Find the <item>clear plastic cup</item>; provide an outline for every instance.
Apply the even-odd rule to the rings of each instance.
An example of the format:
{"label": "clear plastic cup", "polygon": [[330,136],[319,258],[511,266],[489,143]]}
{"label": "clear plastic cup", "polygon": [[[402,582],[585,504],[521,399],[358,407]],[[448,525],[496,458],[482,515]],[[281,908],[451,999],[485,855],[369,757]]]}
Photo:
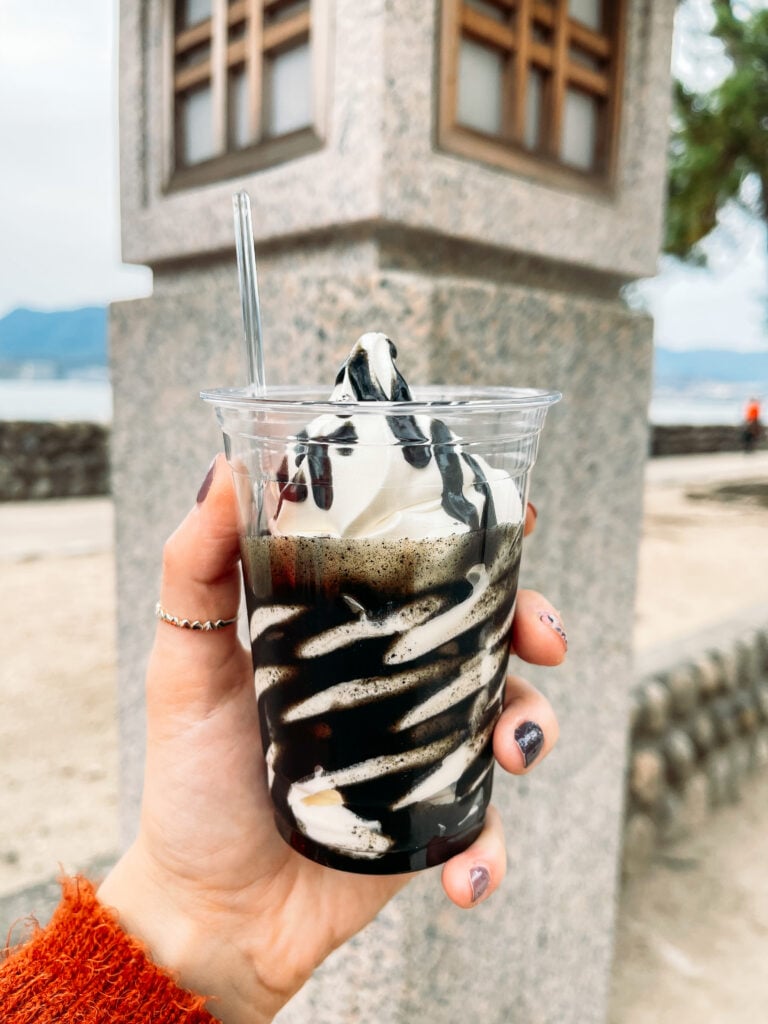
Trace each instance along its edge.
{"label": "clear plastic cup", "polygon": [[413,402],[329,402],[320,389],[274,387],[258,397],[245,388],[202,392],[215,406],[238,496],[243,570],[262,739],[277,827],[287,843],[305,856],[334,868],[375,875],[413,871],[439,864],[467,847],[481,831],[493,781],[492,731],[501,713],[529,478],[547,408],[561,397],[557,392],[498,388],[413,388]]}

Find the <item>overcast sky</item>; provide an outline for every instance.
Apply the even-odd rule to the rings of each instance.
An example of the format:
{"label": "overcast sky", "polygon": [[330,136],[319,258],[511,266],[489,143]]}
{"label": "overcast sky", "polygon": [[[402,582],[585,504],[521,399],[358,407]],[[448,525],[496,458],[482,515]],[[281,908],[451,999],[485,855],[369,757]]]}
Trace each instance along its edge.
{"label": "overcast sky", "polygon": [[17,306],[45,309],[68,308],[150,293],[151,273],[144,268],[124,267],[120,265],[115,73],[116,55],[116,4],[109,0],[0,0],[0,237],[2,241],[2,270],[0,274],[0,316]]}
{"label": "overcast sky", "polygon": [[[2,241],[2,269],[0,273],[0,317],[18,305],[42,309],[60,309],[146,295],[151,291],[151,273],[146,269],[120,265],[116,95],[116,0],[0,0],[0,237]],[[727,230],[712,244],[711,270],[693,270],[664,259],[660,276],[640,289],[656,318],[657,342],[676,348],[708,347],[759,348],[767,347],[768,263],[763,229],[735,213],[728,218]],[[722,58],[703,32],[707,22],[707,0],[689,0],[683,9],[685,33],[676,42],[675,63],[680,72],[702,84],[712,84],[723,71]]]}

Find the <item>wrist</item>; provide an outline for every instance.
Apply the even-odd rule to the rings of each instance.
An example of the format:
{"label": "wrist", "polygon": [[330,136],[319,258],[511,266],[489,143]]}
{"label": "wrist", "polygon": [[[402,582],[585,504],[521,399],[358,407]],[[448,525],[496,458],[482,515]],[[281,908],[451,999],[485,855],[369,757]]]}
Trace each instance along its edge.
{"label": "wrist", "polygon": [[172,879],[164,878],[138,845],[134,844],[117,863],[97,891],[97,897],[101,904],[117,911],[121,928],[144,944],[152,962],[173,974],[179,985],[205,998],[208,1012],[226,1024],[269,1024],[287,999],[260,982],[255,966],[249,963],[213,914],[204,908],[200,897],[177,889]]}

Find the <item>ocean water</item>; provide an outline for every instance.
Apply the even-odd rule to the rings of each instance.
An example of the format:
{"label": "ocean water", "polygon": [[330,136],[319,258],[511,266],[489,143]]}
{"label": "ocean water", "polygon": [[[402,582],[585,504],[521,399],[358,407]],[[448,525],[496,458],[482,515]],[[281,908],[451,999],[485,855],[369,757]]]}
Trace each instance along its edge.
{"label": "ocean water", "polygon": [[649,418],[653,424],[676,425],[739,425],[742,421],[747,401],[753,396],[763,399],[764,419],[768,411],[765,400],[768,392],[768,382],[737,382],[701,381],[691,383],[677,388],[671,385],[657,385],[654,390],[649,410]]}
{"label": "ocean water", "polygon": [[649,409],[649,421],[655,425],[687,425],[691,426],[714,425],[737,425],[741,422],[743,402],[721,399],[694,398],[684,394],[674,395],[663,394],[653,396]]}
{"label": "ocean water", "polygon": [[112,421],[112,389],[108,380],[42,380],[0,379],[0,420],[59,421],[83,421],[107,424]]}

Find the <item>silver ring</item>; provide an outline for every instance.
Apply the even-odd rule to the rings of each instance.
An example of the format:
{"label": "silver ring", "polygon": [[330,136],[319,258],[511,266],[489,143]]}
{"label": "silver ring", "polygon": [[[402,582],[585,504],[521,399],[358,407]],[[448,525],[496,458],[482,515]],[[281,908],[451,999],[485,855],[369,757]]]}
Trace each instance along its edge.
{"label": "silver ring", "polygon": [[212,631],[222,629],[237,622],[237,616],[229,619],[208,620],[204,621],[197,620],[181,619],[169,613],[157,602],[155,608],[155,616],[160,620],[176,627],[198,631]]}

